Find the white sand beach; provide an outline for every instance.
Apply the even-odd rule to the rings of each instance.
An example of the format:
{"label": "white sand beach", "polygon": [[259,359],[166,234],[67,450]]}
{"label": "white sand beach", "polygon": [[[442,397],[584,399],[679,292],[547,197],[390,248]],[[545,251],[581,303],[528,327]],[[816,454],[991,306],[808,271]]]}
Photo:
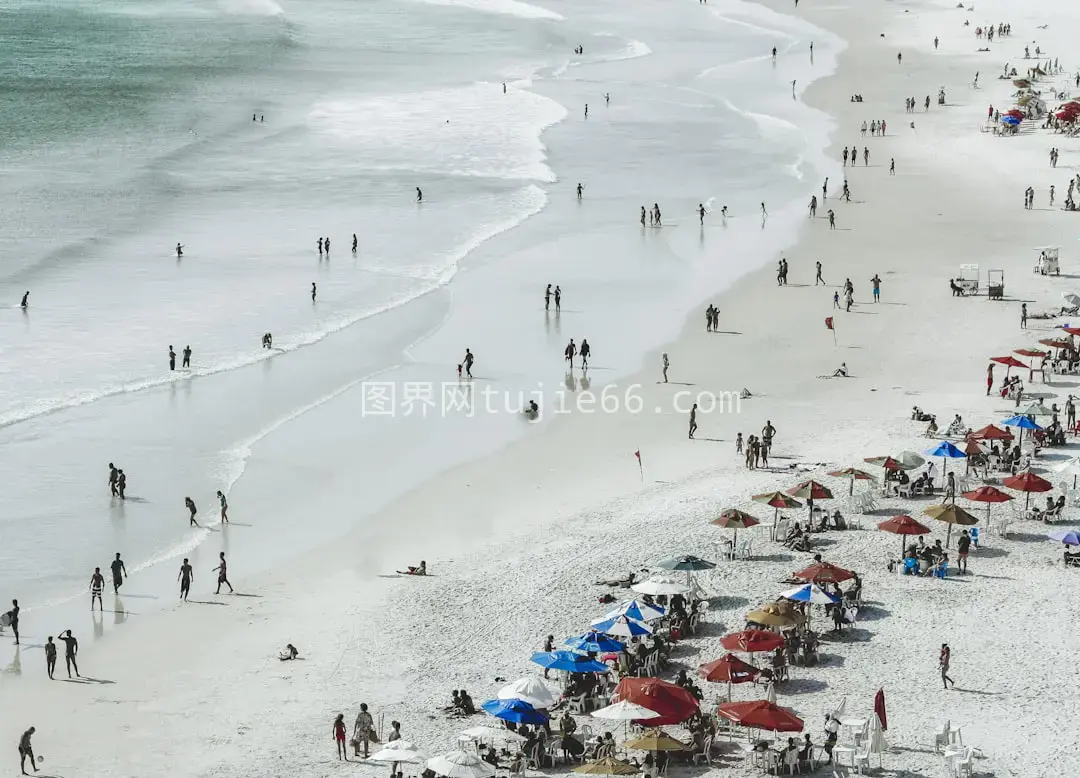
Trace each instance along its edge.
{"label": "white sand beach", "polygon": [[[963,743],[977,747],[976,776],[1064,775],[1080,754],[1072,729],[1080,719],[1080,690],[1067,665],[1080,647],[1071,600],[1079,571],[1065,567],[1047,531],[1077,525],[1075,505],[1054,525],[1017,521],[1006,538],[984,531],[968,575],[937,579],[896,575],[885,568],[899,541],[875,527],[890,515],[910,513],[944,541],[947,527],[921,515],[932,499],[879,498],[876,512],[862,515],[830,470],[852,466],[880,473],[863,459],[936,445],[910,416],[913,405],[935,414],[943,430],[955,413],[974,429],[1014,415],[1013,403],[984,395],[987,359],[1036,345],[1069,317],[1020,322],[1020,311],[1058,311],[1063,292],[1080,292],[1079,214],[1060,211],[1070,177],[1080,172],[1080,142],[1026,123],[1015,138],[985,132],[986,107],[1012,108],[1013,81],[996,79],[1006,61],[1021,70],[1025,44],[1059,60],[1066,73],[1043,81],[1078,97],[1072,43],[1080,10],[1066,4],[981,0],[973,13],[950,2],[767,2],[769,12],[794,15],[846,42],[833,73],[803,89],[796,75],[811,67],[810,40],[793,40],[772,66],[782,98],[795,77],[797,98],[832,119],[829,195],[783,253],[790,266],[788,285],[777,286],[769,219],[761,224],[761,245],[770,258],[720,293],[701,287],[695,309],[669,311],[682,331],[649,356],[636,374],[609,379],[600,368],[590,377],[596,408],[583,404],[579,368],[561,414],[501,449],[440,473],[376,511],[365,508],[366,473],[340,467],[311,474],[318,487],[264,509],[291,512],[318,532],[321,515],[351,524],[348,535],[301,541],[257,576],[230,567],[237,596],[212,596],[211,555],[200,558],[192,600],[110,626],[107,640],[84,639],[79,659],[86,683],[49,682],[39,646],[50,628],[23,614],[26,647],[5,670],[0,740],[10,745],[32,724],[43,776],[290,776],[383,775],[387,765],[338,763],[330,729],[338,712],[350,725],[363,701],[380,722],[401,721],[404,737],[432,756],[455,748],[459,731],[492,717],[450,718],[441,713],[453,689],[466,688],[476,702],[492,698],[505,679],[540,676],[529,657],[550,633],[560,642],[606,612],[597,578],[617,577],[677,554],[695,554],[719,564],[697,579],[712,598],[700,633],[676,645],[665,678],[722,656],[720,637],[743,628],[745,612],[778,597],[788,574],[813,560],[769,540],[770,511],[749,498],[814,477],[837,493],[824,505],[858,521],[854,529],[814,536],[825,559],[862,575],[864,606],[855,627],[823,641],[819,666],[791,668],[791,680],[777,686],[777,702],[802,716],[815,743],[822,743],[823,714],[847,699],[847,713],[868,718],[878,688],[887,693],[890,748],[877,775],[914,777],[944,774],[932,733],[945,720],[962,728]],[[289,427],[253,459],[231,498],[236,507],[251,484],[287,477],[306,453]],[[709,522],[729,506],[758,515],[750,558],[721,562],[722,531]],[[359,437],[360,396],[342,396],[331,419],[315,408],[292,424],[320,424],[331,438]],[[735,434],[758,434],[768,420],[777,428],[770,470],[747,471],[735,450]],[[762,774],[740,750],[726,749],[713,766],[692,772],[737,776]],[[968,298],[951,297],[948,284],[966,262],[980,265],[982,294]],[[703,257],[725,258],[725,230],[714,202],[702,239]],[[176,595],[171,570],[129,587],[165,603]],[[1060,406],[1079,383],[1068,375],[1027,389]],[[1035,276],[1036,246],[1061,246],[1062,276]],[[1077,452],[1072,436],[1067,447],[1043,450],[1035,466],[1054,483],[1067,479],[1049,468]],[[411,352],[420,367],[450,349],[437,332]],[[950,643],[955,689],[942,690],[936,661],[941,643]],[[989,44],[974,37],[977,25],[1010,22],[1013,34]],[[834,309],[832,297],[849,277],[855,288],[852,311]],[[1004,271],[1005,300],[986,299],[986,273]],[[745,209],[728,220],[745,237],[760,218]],[[654,334],[639,332],[628,309],[620,337],[656,342]],[[702,313],[710,302],[720,308],[719,333],[705,332]],[[288,641],[299,647],[300,661],[279,663],[275,652]],[[700,403],[696,440],[687,440],[687,408]],[[431,574],[423,579],[394,573],[424,559]],[[884,138],[859,132],[870,119],[888,123]],[[858,146],[861,164],[841,167],[841,149]],[[703,681],[706,710],[727,690]],[[670,356],[670,383],[660,383],[661,352]],[[763,697],[764,689],[741,686],[735,699]],[[1036,189],[1035,209],[1020,206],[1027,186]],[[881,302],[872,301],[869,281],[881,277]],[[821,261],[826,287],[814,285],[814,261]],[[462,451],[471,454],[467,422],[461,421]],[[541,412],[552,416],[557,400],[544,394]],[[1051,146],[1062,151],[1056,170],[1046,160]],[[491,327],[478,308],[461,316]],[[550,383],[563,381],[562,365],[550,365]],[[1050,209],[1046,192],[1053,183],[1059,203]],[[914,115],[902,110],[909,95],[919,104]],[[837,199],[845,176],[852,201]],[[243,534],[228,553],[243,554]],[[849,377],[830,377],[845,362]],[[565,763],[542,774],[567,774]]]}

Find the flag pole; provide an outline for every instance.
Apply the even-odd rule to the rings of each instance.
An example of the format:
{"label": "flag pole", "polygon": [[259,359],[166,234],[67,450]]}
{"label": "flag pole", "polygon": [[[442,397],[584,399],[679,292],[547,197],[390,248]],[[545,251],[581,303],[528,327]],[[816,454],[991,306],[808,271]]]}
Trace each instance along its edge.
{"label": "flag pole", "polygon": [[639,471],[640,477],[642,482],[644,482],[643,467],[640,449],[635,451],[635,456],[638,462],[639,466]]}

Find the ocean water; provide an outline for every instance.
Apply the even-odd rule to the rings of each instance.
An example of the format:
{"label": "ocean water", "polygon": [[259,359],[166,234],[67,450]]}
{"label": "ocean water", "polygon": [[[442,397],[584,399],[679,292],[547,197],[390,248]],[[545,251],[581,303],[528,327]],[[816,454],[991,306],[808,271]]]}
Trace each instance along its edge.
{"label": "ocean water", "polygon": [[[130,568],[169,580],[177,555],[228,551],[250,571],[277,563],[299,548],[331,538],[424,477],[529,432],[507,418],[427,421],[362,418],[358,396],[365,380],[447,381],[466,344],[479,353],[478,367],[510,392],[564,379],[558,357],[567,337],[590,337],[602,380],[635,370],[645,352],[675,334],[690,306],[761,264],[792,237],[797,215],[828,164],[821,155],[829,123],[790,95],[830,70],[839,42],[801,23],[739,0],[697,4],[482,0],[231,0],[157,3],[71,0],[31,3],[0,0],[0,463],[6,474],[0,594],[14,593],[30,609],[79,597],[91,569],[122,550]],[[354,515],[308,515],[314,496],[345,483],[360,496]],[[567,289],[564,319],[539,321],[542,287],[551,280]],[[105,484],[109,460],[126,469],[133,502],[109,501]],[[218,487],[230,492],[237,528],[214,527],[211,496]],[[665,211],[665,230],[641,230],[637,209],[657,201]],[[193,348],[192,370],[168,371],[168,346]],[[188,529],[182,498],[193,494],[209,529]],[[333,239],[329,258],[315,250],[319,235]],[[701,201],[713,211],[700,227],[694,210]],[[259,348],[266,331],[274,333],[274,351]],[[767,225],[757,216],[761,200],[770,205]]]}

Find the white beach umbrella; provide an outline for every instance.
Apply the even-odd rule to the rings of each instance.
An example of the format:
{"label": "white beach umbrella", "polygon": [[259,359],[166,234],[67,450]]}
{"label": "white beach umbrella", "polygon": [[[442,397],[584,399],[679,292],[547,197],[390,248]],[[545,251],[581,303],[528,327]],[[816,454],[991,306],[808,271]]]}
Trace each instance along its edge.
{"label": "white beach umbrella", "polygon": [[847,697],[845,696],[837,707],[829,713],[832,717],[838,719],[842,718],[846,711]]}
{"label": "white beach umbrella", "polygon": [[663,608],[635,599],[623,602],[605,614],[604,619],[597,619],[594,623],[624,615],[639,621],[646,622],[662,618],[665,612]]}
{"label": "white beach umbrella", "polygon": [[920,455],[914,452],[908,451],[904,451],[894,459],[898,462],[906,469],[916,469],[927,461]]}
{"label": "white beach umbrella", "polygon": [[624,700],[592,712],[591,716],[599,719],[628,721],[635,720],[645,720],[660,717],[659,713],[629,701]]}
{"label": "white beach umbrella", "polygon": [[427,760],[426,767],[438,775],[448,778],[492,778],[496,772],[494,766],[480,759],[478,755],[456,750]]}
{"label": "white beach umbrella", "polygon": [[393,748],[389,747],[400,741],[395,741],[369,757],[370,761],[389,763],[418,763],[424,760],[424,756],[418,752],[411,749]]}
{"label": "white beach umbrella", "polygon": [[527,703],[536,709],[548,709],[554,706],[557,701],[552,693],[544,683],[537,678],[521,678],[499,690],[497,698],[504,700],[516,699]]}
{"label": "white beach umbrella", "polygon": [[1062,293],[1062,298],[1072,307],[1080,307],[1080,296],[1075,293]]}
{"label": "white beach umbrella", "polygon": [[879,757],[879,769],[882,764],[882,755],[887,751],[889,747],[882,729],[880,721],[877,715],[871,715],[870,720],[869,745],[870,753],[876,753]]}
{"label": "white beach umbrella", "polygon": [[509,742],[519,742],[526,739],[516,732],[502,727],[494,727],[479,725],[468,729],[462,732],[463,736],[479,741],[492,741],[501,740]]}
{"label": "white beach umbrella", "polygon": [[416,751],[417,747],[409,741],[402,739],[397,739],[399,740],[391,741],[382,746],[382,750],[395,751],[395,750],[412,751]]}
{"label": "white beach umbrella", "polygon": [[689,593],[690,588],[670,577],[664,576],[655,576],[630,587],[636,592],[652,596],[682,594]]}

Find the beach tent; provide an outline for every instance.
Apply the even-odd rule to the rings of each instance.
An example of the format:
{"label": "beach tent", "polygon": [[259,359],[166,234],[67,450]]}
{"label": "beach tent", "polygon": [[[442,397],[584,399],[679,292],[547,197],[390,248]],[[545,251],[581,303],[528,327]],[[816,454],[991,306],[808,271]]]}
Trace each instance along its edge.
{"label": "beach tent", "polygon": [[642,622],[631,619],[624,615],[608,618],[592,624],[592,628],[599,632],[609,635],[628,638],[637,637],[652,633],[652,628]]}
{"label": "beach tent", "polygon": [[369,757],[370,761],[385,763],[418,763],[424,761],[424,756],[416,750],[412,743],[402,740],[389,742],[380,750]]}
{"label": "beach tent", "polygon": [[1080,545],[1080,532],[1074,529],[1063,529],[1052,532],[1047,536],[1050,540],[1059,542],[1071,546]]}
{"label": "beach tent", "polygon": [[[525,737],[514,731],[507,729],[503,726],[496,727],[482,725],[472,727],[462,732],[462,736],[475,741],[486,742],[520,742],[525,740]],[[392,741],[395,743],[401,741]]]}
{"label": "beach tent", "polygon": [[949,458],[965,458],[967,454],[949,441],[944,441],[925,452],[929,456],[940,456],[943,460],[943,477],[947,477],[947,462]]}
{"label": "beach tent", "polygon": [[894,458],[907,470],[911,470],[916,469],[924,464],[926,460],[917,453],[909,451],[905,451]]}
{"label": "beach tent", "polygon": [[971,433],[971,437],[981,440],[1012,440],[1014,436],[1010,431],[996,427],[992,424]]}
{"label": "beach tent", "polygon": [[1000,422],[1007,427],[1015,427],[1021,429],[1019,444],[1022,445],[1023,437],[1023,430],[1041,430],[1043,428],[1027,416],[1023,415],[1016,415]]}
{"label": "beach tent", "polygon": [[706,681],[715,682],[727,682],[729,685],[754,681],[761,672],[759,668],[746,662],[729,652],[719,659],[698,666],[698,675]]}
{"label": "beach tent", "polygon": [[484,762],[477,754],[457,750],[429,759],[425,766],[437,775],[447,778],[492,778],[495,774],[495,767]]}
{"label": "beach tent", "polygon": [[676,581],[672,578],[659,575],[633,585],[631,589],[638,593],[653,596],[681,594],[685,595],[690,591],[689,587]]}

